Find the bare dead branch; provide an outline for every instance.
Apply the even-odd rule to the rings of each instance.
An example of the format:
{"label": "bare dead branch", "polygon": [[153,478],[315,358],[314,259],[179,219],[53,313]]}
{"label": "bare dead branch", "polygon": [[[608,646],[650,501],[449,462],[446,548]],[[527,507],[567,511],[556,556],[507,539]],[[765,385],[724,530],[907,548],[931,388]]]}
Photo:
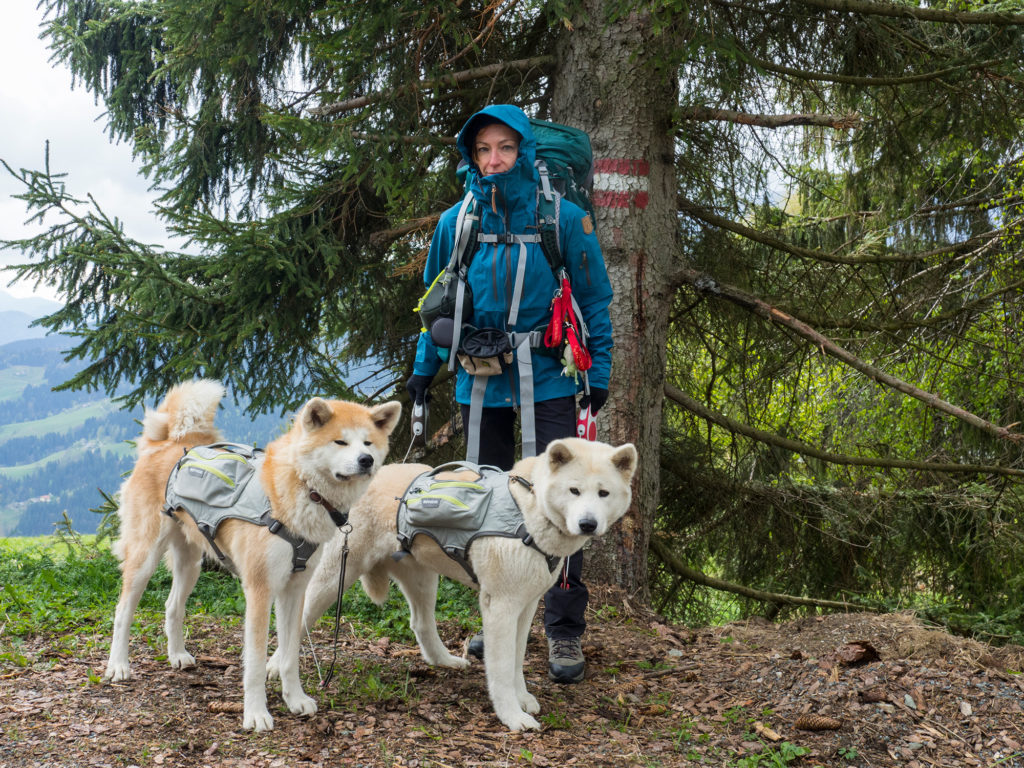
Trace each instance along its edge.
{"label": "bare dead branch", "polygon": [[432,215],[410,220],[395,228],[375,232],[371,234],[369,240],[372,245],[380,246],[414,232],[421,231],[427,233],[431,232],[438,222],[440,215]]}
{"label": "bare dead branch", "polygon": [[682,119],[706,121],[719,121],[760,127],[775,128],[798,126],[819,126],[842,130],[858,129],[862,121],[860,115],[853,113],[846,115],[804,114],[790,114],[772,115],[748,113],[725,109],[717,109],[699,106],[691,106],[681,112]]}
{"label": "bare dead branch", "polygon": [[709,576],[684,564],[671,549],[662,535],[651,536],[650,545],[652,551],[670,571],[682,577],[701,585],[769,603],[778,604],[812,606],[847,611],[872,611],[872,607],[854,603],[816,599],[762,591]]}
{"label": "bare dead branch", "polygon": [[311,108],[310,113],[320,116],[331,116],[370,105],[406,92],[418,92],[434,90],[445,86],[456,87],[466,82],[495,77],[507,71],[528,71],[532,69],[543,69],[554,63],[555,59],[554,55],[542,55],[531,58],[498,63],[453,73],[440,78],[412,83],[407,86],[389,91],[383,91],[349,99],[337,103]]}
{"label": "bare dead branch", "polygon": [[690,269],[682,268],[679,273],[681,279],[697,289],[724,299],[743,307],[754,314],[789,329],[819,348],[821,352],[837,359],[878,383],[914,398],[934,409],[954,417],[996,438],[1017,441],[1024,439],[1024,434],[1013,432],[1008,428],[997,425],[944,400],[933,393],[921,389],[865,362],[804,323],[761,300],[735,287],[722,284],[706,275]]}
{"label": "bare dead branch", "polygon": [[832,73],[798,69],[751,56],[750,61],[759,68],[769,72],[807,81],[830,82],[866,87],[890,87],[938,80],[950,75],[965,71],[987,69],[1012,59],[1006,58],[990,59],[979,62],[966,63],[915,75],[908,75],[896,77],[876,77],[844,75]]}
{"label": "bare dead branch", "polygon": [[917,254],[906,254],[892,253],[859,257],[843,256],[793,245],[766,233],[723,217],[681,196],[677,200],[679,210],[705,222],[742,236],[753,241],[799,257],[836,264],[861,264],[894,263],[916,261],[921,257]]}
{"label": "bare dead branch", "polygon": [[794,245],[764,232],[729,219],[701,206],[686,198],[679,196],[677,202],[679,210],[711,225],[716,226],[753,241],[799,257],[830,263],[853,265],[914,262],[945,254],[955,254],[968,250],[1006,231],[1006,227],[977,235],[959,243],[952,243],[925,252],[903,253],[898,252],[867,256],[844,256]]}
{"label": "bare dead branch", "polygon": [[797,0],[798,3],[830,11],[901,18],[912,18],[916,20],[964,25],[976,24],[998,26],[1009,26],[1024,25],[1024,15],[997,12],[951,11],[936,8],[863,0]]}
{"label": "bare dead branch", "polygon": [[719,412],[714,411],[675,387],[666,383],[664,390],[666,397],[691,413],[730,432],[748,437],[759,442],[779,447],[835,465],[879,467],[945,473],[991,474],[1024,477],[1024,470],[994,465],[971,465],[843,455],[825,451],[800,441],[780,436],[737,421]]}

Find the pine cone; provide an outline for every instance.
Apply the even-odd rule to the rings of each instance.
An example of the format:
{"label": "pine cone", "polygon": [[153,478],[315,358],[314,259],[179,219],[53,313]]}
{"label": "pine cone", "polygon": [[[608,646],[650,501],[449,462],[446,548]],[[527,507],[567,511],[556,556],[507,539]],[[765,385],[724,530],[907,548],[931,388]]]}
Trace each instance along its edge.
{"label": "pine cone", "polygon": [[220,700],[210,701],[208,705],[208,711],[215,713],[235,713],[242,712],[243,706],[241,702]]}
{"label": "pine cone", "polygon": [[842,724],[840,720],[826,716],[818,715],[802,715],[794,723],[795,728],[801,730],[815,731],[826,730],[836,730],[841,728]]}

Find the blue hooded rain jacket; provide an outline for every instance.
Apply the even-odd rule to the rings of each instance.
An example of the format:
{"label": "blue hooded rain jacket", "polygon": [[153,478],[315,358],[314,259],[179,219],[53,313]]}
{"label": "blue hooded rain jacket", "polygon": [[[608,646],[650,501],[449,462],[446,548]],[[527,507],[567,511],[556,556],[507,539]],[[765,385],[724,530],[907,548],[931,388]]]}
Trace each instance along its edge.
{"label": "blue hooded rain jacket", "polygon": [[[526,113],[512,105],[491,105],[472,116],[462,128],[456,145],[469,166],[469,186],[481,215],[481,234],[532,234],[537,232],[537,193],[539,177],[534,165],[536,144]],[[528,332],[549,322],[557,282],[539,243],[526,243],[526,278],[517,321],[511,328],[507,322],[520,255],[520,245],[479,243],[470,263],[467,280],[472,293],[473,313],[466,321],[477,328],[497,328],[512,332]],[[591,387],[607,388],[610,374],[612,341],[609,307],[612,292],[593,224],[581,208],[563,198],[560,206],[559,227],[561,251],[574,295],[590,333],[588,348],[594,362],[588,373]],[[505,172],[481,177],[468,143],[477,135],[476,123],[486,116],[499,120],[522,136],[515,166]],[[562,375],[563,363],[554,357],[533,353],[535,402],[573,395],[582,388],[582,381]],[[433,236],[424,271],[424,282],[428,287],[447,264],[451,256],[459,204],[443,212]],[[508,407],[520,405],[517,367],[515,362],[500,374],[488,377],[483,407]],[[418,342],[414,373],[433,377],[444,363],[428,333],[422,332]],[[457,373],[456,398],[459,403],[470,404],[473,379],[460,365]]]}

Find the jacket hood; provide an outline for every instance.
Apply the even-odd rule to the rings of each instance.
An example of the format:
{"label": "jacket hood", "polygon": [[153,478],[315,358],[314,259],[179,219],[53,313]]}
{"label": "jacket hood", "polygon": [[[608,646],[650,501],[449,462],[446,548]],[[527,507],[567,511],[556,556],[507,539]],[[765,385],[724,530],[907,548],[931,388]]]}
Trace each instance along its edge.
{"label": "jacket hood", "polygon": [[505,176],[521,178],[535,184],[538,180],[534,165],[536,154],[536,141],[526,114],[519,107],[505,104],[487,106],[469,118],[461,130],[456,143],[462,157],[469,167],[472,174],[480,179],[480,173],[474,161],[470,143],[482,125],[496,120],[510,127],[520,135],[519,155],[513,168],[501,174],[495,174],[494,178]]}

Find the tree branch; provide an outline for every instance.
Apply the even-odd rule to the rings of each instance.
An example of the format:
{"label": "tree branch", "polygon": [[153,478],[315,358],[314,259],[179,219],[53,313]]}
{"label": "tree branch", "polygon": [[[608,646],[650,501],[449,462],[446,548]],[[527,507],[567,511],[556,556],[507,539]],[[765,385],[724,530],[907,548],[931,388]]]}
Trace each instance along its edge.
{"label": "tree branch", "polygon": [[877,77],[846,75],[797,69],[752,56],[748,59],[757,67],[766,71],[806,81],[831,82],[864,87],[888,87],[932,81],[962,71],[986,69],[1002,62],[1012,61],[1008,58],[989,59],[979,62],[966,63],[924,73],[897,77]]}
{"label": "tree branch", "polygon": [[685,565],[672,551],[665,541],[663,536],[655,535],[650,538],[650,548],[669,570],[682,577],[701,585],[769,603],[778,604],[811,606],[848,611],[872,611],[872,607],[854,603],[823,600],[762,591],[709,576]]}
{"label": "tree branch", "polygon": [[710,211],[681,196],[677,200],[679,210],[707,223],[737,234],[753,241],[799,257],[831,263],[852,265],[858,264],[896,263],[918,261],[921,254],[906,254],[892,253],[881,255],[858,257],[842,256],[806,248],[788,243],[761,231],[733,221]]}
{"label": "tree branch", "polygon": [[684,267],[679,273],[682,280],[692,285],[698,290],[711,293],[743,307],[765,319],[788,328],[801,337],[813,343],[823,352],[841,361],[875,381],[919,400],[934,409],[952,416],[996,438],[1017,441],[1024,439],[1024,434],[1013,432],[1008,428],[997,425],[952,404],[933,394],[895,377],[865,362],[805,324],[761,300],[734,287],[721,284],[708,276]]}
{"label": "tree branch", "polygon": [[948,473],[992,474],[1024,477],[1024,470],[992,465],[953,464],[897,459],[888,459],[842,455],[829,452],[799,441],[783,437],[734,420],[723,414],[712,410],[671,385],[666,383],[664,390],[666,397],[692,413],[733,433],[742,435],[766,444],[772,445],[829,463],[839,465],[893,468]]}
{"label": "tree branch", "polygon": [[911,18],[921,21],[930,21],[965,25],[978,24],[1001,26],[1024,25],[1024,15],[994,12],[976,12],[950,11],[932,8],[880,2],[870,2],[866,0],[796,0],[800,4],[831,11],[902,18]]}
{"label": "tree branch", "polygon": [[331,116],[370,105],[393,97],[403,93],[411,93],[432,90],[446,85],[454,87],[469,81],[494,77],[510,70],[522,71],[549,66],[555,62],[554,55],[543,55],[530,58],[498,63],[453,73],[439,78],[417,82],[389,91],[381,91],[332,104],[311,108],[310,113],[320,116]]}
{"label": "tree branch", "polygon": [[700,106],[692,106],[682,110],[680,117],[685,120],[717,121],[771,128],[798,126],[820,126],[843,130],[857,129],[862,121],[860,115],[853,113],[846,115],[802,114],[791,114],[771,115],[747,113],[733,110],[711,108]]}

